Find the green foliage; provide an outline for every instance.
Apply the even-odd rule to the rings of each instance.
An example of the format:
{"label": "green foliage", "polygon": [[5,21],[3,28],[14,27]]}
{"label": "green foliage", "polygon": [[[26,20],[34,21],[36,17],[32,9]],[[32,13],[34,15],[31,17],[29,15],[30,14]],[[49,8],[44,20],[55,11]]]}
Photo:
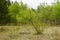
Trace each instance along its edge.
{"label": "green foliage", "polygon": [[52,9],[52,12],[49,18],[54,24],[59,25],[60,23],[60,2],[55,3],[52,7],[51,5]]}
{"label": "green foliage", "polygon": [[18,15],[19,11],[19,5],[16,1],[15,3],[11,4],[8,9],[9,9],[9,14],[8,14],[11,18],[11,22],[12,20],[15,24],[17,18],[15,17]]}
{"label": "green foliage", "polygon": [[9,1],[4,0],[0,0],[0,25],[2,25],[8,23],[9,22],[8,18],[9,20],[7,13],[8,15],[8,5],[10,4],[6,3]]}
{"label": "green foliage", "polygon": [[32,21],[35,15],[35,14],[32,10],[28,8],[26,4],[23,4],[21,1],[20,5],[16,2],[14,3],[10,6],[9,7],[9,14],[14,22],[15,22],[13,19],[17,20],[18,23],[28,24],[29,23]]}

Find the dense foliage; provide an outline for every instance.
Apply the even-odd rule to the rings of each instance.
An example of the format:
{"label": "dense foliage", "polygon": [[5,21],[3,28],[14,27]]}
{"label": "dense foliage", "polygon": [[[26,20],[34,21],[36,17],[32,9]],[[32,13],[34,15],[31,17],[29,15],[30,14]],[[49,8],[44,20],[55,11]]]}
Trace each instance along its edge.
{"label": "dense foliage", "polygon": [[[8,13],[8,8],[10,4],[10,1],[6,0],[0,0],[0,25],[1,25],[5,24],[9,22]],[[9,2],[9,3],[8,4],[8,2]]]}
{"label": "dense foliage", "polygon": [[39,23],[43,23],[56,24],[60,24],[60,2],[58,2],[54,4],[53,4],[50,6],[46,4],[40,4],[37,8],[37,9],[30,8],[25,4],[22,2],[20,2],[20,5],[18,2],[10,3],[10,1],[8,0],[1,0],[0,3],[0,24],[6,24],[7,22],[7,24],[11,23],[16,24],[14,23],[19,24],[30,24]]}
{"label": "dense foliage", "polygon": [[11,4],[8,9],[10,9],[7,11],[9,11],[8,15],[12,18],[10,19],[11,21],[9,22],[15,23],[15,21],[18,25],[18,23],[21,24],[28,24],[41,23],[52,24],[56,25],[60,24],[60,2],[57,2],[57,3],[50,5],[52,6],[45,4],[41,4],[36,8],[38,9],[29,8],[25,3],[24,5],[22,1],[20,4],[17,2],[15,2]]}

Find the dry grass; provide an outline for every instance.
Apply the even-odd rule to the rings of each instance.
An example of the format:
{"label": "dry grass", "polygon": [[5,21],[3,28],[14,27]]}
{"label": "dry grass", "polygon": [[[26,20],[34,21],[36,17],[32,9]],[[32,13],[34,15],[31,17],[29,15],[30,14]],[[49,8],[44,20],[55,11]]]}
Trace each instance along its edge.
{"label": "dry grass", "polygon": [[50,27],[46,28],[43,32],[43,34],[39,35],[33,35],[36,33],[35,29],[31,26],[0,26],[0,40],[60,40],[59,36],[60,38],[60,27]]}

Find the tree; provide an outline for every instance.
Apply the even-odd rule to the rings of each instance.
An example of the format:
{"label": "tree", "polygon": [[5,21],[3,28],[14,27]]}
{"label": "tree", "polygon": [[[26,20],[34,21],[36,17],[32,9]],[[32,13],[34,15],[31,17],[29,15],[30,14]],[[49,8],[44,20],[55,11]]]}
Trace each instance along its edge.
{"label": "tree", "polygon": [[60,24],[60,2],[55,3],[52,7],[53,7],[53,11],[50,17],[50,19],[51,19],[53,23],[58,24]]}
{"label": "tree", "polygon": [[0,0],[0,25],[5,24],[7,23],[8,19],[8,14],[7,16],[8,12],[8,5],[6,0]]}
{"label": "tree", "polygon": [[[17,19],[17,15],[19,14],[19,7],[20,9],[18,2],[14,2],[14,3],[10,5],[8,9],[9,9],[9,14],[7,14],[11,17],[11,21],[12,23],[16,23]],[[12,21],[13,21],[14,22],[12,22]]]}
{"label": "tree", "polygon": [[25,24],[27,24],[31,23],[31,20],[33,20],[33,17],[35,13],[29,8],[28,8],[26,4],[23,4],[21,1],[20,5],[21,4],[20,6],[19,15],[17,15],[17,18],[18,22]]}

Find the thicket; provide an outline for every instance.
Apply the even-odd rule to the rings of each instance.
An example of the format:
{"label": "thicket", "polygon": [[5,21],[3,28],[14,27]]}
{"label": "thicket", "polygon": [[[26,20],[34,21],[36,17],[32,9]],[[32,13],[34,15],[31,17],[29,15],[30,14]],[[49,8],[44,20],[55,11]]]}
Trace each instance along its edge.
{"label": "thicket", "polygon": [[8,0],[1,0],[0,3],[0,24],[6,24],[11,23],[16,24],[20,23],[21,24],[26,24],[39,23],[43,23],[56,24],[56,25],[60,24],[60,2],[57,2],[51,5],[52,6],[45,4],[43,4],[43,3],[38,6],[37,9],[29,8],[26,3],[25,5],[23,2],[17,3],[19,2],[15,2],[13,3],[12,1],[12,3]]}

